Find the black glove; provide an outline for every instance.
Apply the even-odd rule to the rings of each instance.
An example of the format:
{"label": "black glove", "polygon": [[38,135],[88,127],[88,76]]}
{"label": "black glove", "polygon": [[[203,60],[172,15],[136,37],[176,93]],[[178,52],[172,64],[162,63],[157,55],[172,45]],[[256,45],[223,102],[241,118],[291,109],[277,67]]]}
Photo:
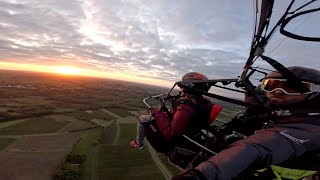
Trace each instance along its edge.
{"label": "black glove", "polygon": [[192,169],[190,170],[189,170],[179,175],[174,176],[171,180],[206,180],[205,176],[198,170],[196,169]]}

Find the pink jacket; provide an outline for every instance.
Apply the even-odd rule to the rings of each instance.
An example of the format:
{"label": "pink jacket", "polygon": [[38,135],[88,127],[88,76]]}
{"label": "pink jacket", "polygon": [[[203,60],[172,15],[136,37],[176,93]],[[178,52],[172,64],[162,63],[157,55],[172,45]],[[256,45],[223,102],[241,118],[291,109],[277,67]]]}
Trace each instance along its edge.
{"label": "pink jacket", "polygon": [[[157,109],[152,109],[152,115],[155,119],[161,133],[166,140],[170,141],[175,139],[181,136],[186,133],[187,129],[192,126],[203,123],[203,121],[209,122],[210,111],[212,107],[212,103],[207,99],[201,98],[196,104],[190,101],[191,100],[186,100],[186,102],[179,103],[174,110],[174,114],[172,120],[169,117],[166,113],[162,112]],[[208,116],[203,117],[203,114],[205,114]]]}

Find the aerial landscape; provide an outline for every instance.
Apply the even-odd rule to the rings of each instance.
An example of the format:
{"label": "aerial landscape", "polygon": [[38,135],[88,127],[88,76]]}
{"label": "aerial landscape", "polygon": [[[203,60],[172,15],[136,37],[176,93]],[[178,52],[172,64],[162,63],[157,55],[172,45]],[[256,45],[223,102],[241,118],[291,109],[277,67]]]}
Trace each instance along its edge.
{"label": "aerial landscape", "polygon": [[[136,116],[145,109],[142,103],[143,96],[149,96],[156,92],[160,93],[167,89],[139,84],[104,79],[76,77],[39,73],[16,71],[1,71],[1,121],[0,125],[1,143],[1,176],[7,179],[51,179],[54,175],[55,179],[63,179],[67,176],[71,176],[75,179],[79,179],[80,175],[89,179],[94,176],[101,177],[118,177],[122,174],[130,175],[130,158],[137,156],[145,156],[148,152],[134,152],[128,147],[129,136],[133,136],[136,124]],[[145,160],[137,165],[131,165],[134,168],[148,167],[155,170],[149,174],[142,174],[137,176],[146,176],[159,173],[152,159],[136,158]],[[118,162],[118,166],[107,167],[121,158],[128,158]],[[131,156],[127,153],[136,154]],[[30,163],[20,163],[26,161]]]}
{"label": "aerial landscape", "polygon": [[[146,113],[147,107],[143,104],[142,99],[153,95],[169,92],[168,88],[159,87],[108,79],[91,78],[19,71],[0,70],[0,82],[1,102],[0,117],[2,118],[0,124],[0,143],[1,175],[7,179],[49,179],[53,177],[57,179],[64,179],[69,176],[75,179],[100,179],[107,178],[116,179],[137,178],[147,179],[151,177],[161,179],[167,179],[163,174],[164,171],[168,177],[180,171],[167,162],[166,158],[157,153],[150,147],[140,152],[130,148],[128,144],[131,138],[135,135],[137,118],[141,114]],[[227,120],[233,111],[221,113],[221,118]],[[140,169],[149,169],[143,173],[134,173]],[[160,163],[164,170],[160,170],[156,162]],[[20,163],[24,161],[29,163]]]}
{"label": "aerial landscape", "polygon": [[[311,128],[319,129],[319,102],[320,96],[319,27],[320,0],[303,0],[211,1],[183,1],[157,0],[150,2],[139,0],[67,0],[0,0],[0,180],[150,180],[179,180],[190,177],[198,179],[251,179],[266,168],[273,178],[295,176],[293,180],[316,174],[320,179],[318,131],[302,131],[308,136],[295,137],[294,128],[277,130],[277,126],[283,122],[301,126],[294,119],[295,114],[309,120]],[[303,162],[295,172],[285,165],[293,165],[291,158]],[[275,132],[276,136],[260,137],[260,132]],[[285,164],[283,169],[276,167]]]}

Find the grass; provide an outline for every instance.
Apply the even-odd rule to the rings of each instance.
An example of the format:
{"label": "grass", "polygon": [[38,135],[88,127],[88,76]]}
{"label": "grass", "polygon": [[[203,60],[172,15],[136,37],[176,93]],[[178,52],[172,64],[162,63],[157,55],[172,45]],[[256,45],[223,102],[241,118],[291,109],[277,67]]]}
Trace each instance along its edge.
{"label": "grass", "polygon": [[33,134],[52,133],[56,132],[68,124],[69,122],[62,121],[58,121],[51,118],[45,117],[37,117],[35,118],[29,119],[13,125],[0,129],[0,135],[18,135]]}
{"label": "grass", "polygon": [[0,151],[7,147],[7,146],[16,140],[16,138],[0,138]]}
{"label": "grass", "polygon": [[84,171],[82,178],[84,180],[96,180],[96,168],[98,160],[97,158],[98,154],[98,149],[100,145],[93,147],[90,152],[86,157],[86,160],[83,167],[83,173]]}
{"label": "grass", "polygon": [[42,105],[47,105],[51,104],[51,101],[46,99],[45,97],[37,96],[28,96],[30,97],[20,98],[22,97],[18,98],[15,98],[12,100],[20,104],[29,105],[35,105],[33,104]]}
{"label": "grass", "polygon": [[92,111],[92,113],[88,113],[84,111],[78,111],[73,113],[74,116],[79,119],[82,120],[90,121],[91,119],[95,119],[112,120],[117,118],[113,116],[100,110],[95,110],[97,111]]}
{"label": "grass", "polygon": [[139,117],[141,115],[139,111],[137,110],[133,111],[133,110],[128,111],[136,117]]}
{"label": "grass", "polygon": [[98,143],[98,141],[101,135],[101,128],[98,128],[91,130],[85,137],[81,139],[79,143],[75,145],[72,151],[72,153],[81,155],[85,155],[89,154],[89,153],[93,146],[97,145]]}
{"label": "grass", "polygon": [[107,110],[121,117],[124,117],[130,116],[134,115],[132,114],[123,108],[113,107],[110,107],[106,108]]}
{"label": "grass", "polygon": [[233,115],[230,114],[223,111],[221,111],[217,117],[217,119],[227,122],[230,121],[233,116]]}
{"label": "grass", "polygon": [[55,120],[56,121],[61,121],[72,122],[77,121],[77,118],[74,117],[69,115],[46,115],[48,116],[44,116],[44,117]]}
{"label": "grass", "polygon": [[[132,148],[129,145],[130,140],[134,139],[136,131],[136,124],[120,124],[120,131],[121,131],[118,143],[116,145],[106,144],[99,145],[97,151],[97,166],[95,169],[96,176],[92,177],[92,179],[103,179],[126,180],[133,180],[137,179],[142,180],[147,180],[151,179],[156,180],[163,180],[164,178],[161,172],[158,168],[147,149],[139,150]],[[111,132],[114,134],[116,132]]]}
{"label": "grass", "polygon": [[92,123],[87,121],[83,121],[77,120],[78,121],[74,121],[72,122],[64,128],[63,129],[62,131],[58,131],[60,132],[64,132],[77,131],[86,129],[91,128],[97,127],[98,126]]}
{"label": "grass", "polygon": [[15,124],[20,123],[24,121],[26,121],[26,119],[22,119],[20,120],[16,120],[8,121],[0,123],[0,128],[4,128]]}
{"label": "grass", "polygon": [[81,139],[79,143],[75,145],[71,153],[79,155],[86,155],[86,159],[84,163],[81,167],[83,174],[82,179],[87,180],[91,180],[91,178],[95,173],[95,165],[97,161],[96,156],[97,156],[96,152],[97,152],[97,145],[102,133],[101,128],[97,128],[92,130],[91,130],[85,137]]}
{"label": "grass", "polygon": [[117,124],[114,120],[114,122],[106,127],[105,127],[103,131],[104,131],[101,138],[101,143],[106,144],[111,144],[113,143],[117,133]]}
{"label": "grass", "polygon": [[96,170],[98,179],[103,179],[126,180],[133,180],[137,179],[142,180],[147,180],[151,179],[156,180],[163,180],[164,178],[161,172],[157,167],[155,163],[146,149],[142,150],[142,151],[132,148],[127,145],[111,146],[113,145],[101,145],[98,151],[98,159],[99,159]]}
{"label": "grass", "polygon": [[97,171],[96,168],[98,160],[100,161],[100,159],[97,159],[98,153],[97,155],[99,148],[100,150],[101,145],[94,146],[98,141],[97,142],[98,138],[102,143],[106,143],[111,144],[113,141],[116,134],[116,123],[113,123],[109,125],[109,126],[102,130],[101,128],[93,130],[75,146],[72,152],[73,153],[82,155],[86,155],[86,161],[85,161],[83,166],[82,167],[83,175],[82,179],[85,180],[95,180],[97,175],[96,176]]}
{"label": "grass", "polygon": [[71,112],[75,110],[76,109],[68,108],[64,108],[58,107],[54,109],[53,112],[56,113],[69,112]]}
{"label": "grass", "polygon": [[121,130],[120,137],[118,143],[118,144],[122,144],[127,145],[129,146],[129,142],[135,138],[136,136],[136,129],[137,125],[135,124],[120,124],[120,132]]}

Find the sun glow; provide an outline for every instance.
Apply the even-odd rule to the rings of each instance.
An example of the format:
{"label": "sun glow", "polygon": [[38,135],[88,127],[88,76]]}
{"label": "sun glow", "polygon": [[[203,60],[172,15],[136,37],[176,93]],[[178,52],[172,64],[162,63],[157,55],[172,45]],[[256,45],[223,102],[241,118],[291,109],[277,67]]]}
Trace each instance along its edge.
{"label": "sun glow", "polygon": [[129,81],[134,82],[149,84],[167,87],[171,87],[173,83],[168,81],[150,78],[145,77],[141,77],[130,74],[127,74],[119,72],[104,72],[85,68],[81,67],[63,66],[54,66],[42,65],[28,64],[18,63],[4,62],[0,62],[0,69],[15,70],[30,71],[43,72],[67,75],[86,76],[90,77],[109,78],[113,79]]}
{"label": "sun glow", "polygon": [[54,67],[55,72],[60,74],[69,75],[74,75],[81,74],[81,69],[79,68],[67,66],[57,66],[59,67]]}

